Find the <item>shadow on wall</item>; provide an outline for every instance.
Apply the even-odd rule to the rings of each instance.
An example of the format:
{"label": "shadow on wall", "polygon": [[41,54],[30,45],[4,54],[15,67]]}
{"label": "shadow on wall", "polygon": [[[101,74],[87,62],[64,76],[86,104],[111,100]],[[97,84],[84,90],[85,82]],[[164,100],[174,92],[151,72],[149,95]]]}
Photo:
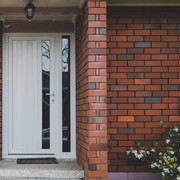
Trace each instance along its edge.
{"label": "shadow on wall", "polygon": [[158,173],[153,173],[155,174],[151,173],[109,173],[108,178],[108,180],[141,180],[139,179],[146,180],[162,180],[162,178],[160,174]]}

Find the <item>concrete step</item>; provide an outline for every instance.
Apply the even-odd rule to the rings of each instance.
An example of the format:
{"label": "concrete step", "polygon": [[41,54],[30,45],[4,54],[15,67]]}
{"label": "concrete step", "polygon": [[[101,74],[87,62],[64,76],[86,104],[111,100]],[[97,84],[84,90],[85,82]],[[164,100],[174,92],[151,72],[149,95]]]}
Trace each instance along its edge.
{"label": "concrete step", "polygon": [[72,180],[79,179],[83,179],[84,177],[84,172],[81,166],[80,166],[75,162],[69,161],[59,162],[59,164],[18,164],[17,165],[15,161],[1,161],[0,164],[0,180],[12,179],[15,180],[17,179],[22,180],[29,179],[27,180],[32,180],[36,179],[37,180],[56,180],[61,179],[59,180],[68,179],[74,179]]}
{"label": "concrete step", "polygon": [[55,178],[18,178],[10,177],[12,178],[3,177],[1,178],[0,179],[1,180],[83,180],[81,179],[73,179],[75,178],[71,179],[73,178],[69,179]]}

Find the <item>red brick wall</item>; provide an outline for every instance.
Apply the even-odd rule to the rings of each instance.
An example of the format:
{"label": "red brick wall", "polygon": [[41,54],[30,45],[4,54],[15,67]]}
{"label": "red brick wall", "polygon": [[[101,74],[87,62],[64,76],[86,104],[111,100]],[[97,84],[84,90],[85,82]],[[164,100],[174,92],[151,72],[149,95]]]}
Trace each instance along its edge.
{"label": "red brick wall", "polygon": [[2,43],[3,35],[2,37],[3,33],[3,22],[0,22],[0,159],[2,159]]}
{"label": "red brick wall", "polygon": [[108,62],[108,141],[109,172],[120,171],[145,171],[146,169],[138,166],[134,166],[132,161],[127,160],[126,151],[128,147],[135,146],[140,142],[147,145],[151,146],[160,140],[162,130],[160,127],[160,121],[164,121],[170,124],[175,123],[180,121],[180,54],[180,13],[174,9],[162,9],[131,8],[112,9],[110,8],[108,12]]}
{"label": "red brick wall", "polygon": [[83,165],[85,172],[85,178],[90,180],[91,179],[107,179],[107,74],[106,70],[107,66],[106,62],[107,60],[106,53],[107,49],[106,42],[106,0],[88,0],[83,8],[82,13],[78,18],[76,24],[76,31],[77,55],[76,62],[77,91],[77,157],[79,162]]}

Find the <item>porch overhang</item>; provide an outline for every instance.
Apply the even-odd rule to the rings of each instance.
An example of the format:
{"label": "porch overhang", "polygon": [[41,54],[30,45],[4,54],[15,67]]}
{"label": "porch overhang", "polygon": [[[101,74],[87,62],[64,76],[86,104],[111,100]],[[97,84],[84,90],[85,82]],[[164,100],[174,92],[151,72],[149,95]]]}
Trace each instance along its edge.
{"label": "porch overhang", "polygon": [[[36,7],[36,10],[35,15],[33,18],[34,21],[41,21],[45,20],[52,21],[60,21],[58,20],[65,21],[73,21],[80,12],[80,10],[84,4],[85,0],[34,0],[33,2]],[[0,7],[0,19],[6,21],[25,21],[27,20],[24,13],[24,7],[26,6],[29,1],[19,0],[1,0]]]}
{"label": "porch overhang", "polygon": [[178,0],[108,0],[108,6],[166,6],[171,7],[176,6],[174,7],[180,6],[180,1]]}

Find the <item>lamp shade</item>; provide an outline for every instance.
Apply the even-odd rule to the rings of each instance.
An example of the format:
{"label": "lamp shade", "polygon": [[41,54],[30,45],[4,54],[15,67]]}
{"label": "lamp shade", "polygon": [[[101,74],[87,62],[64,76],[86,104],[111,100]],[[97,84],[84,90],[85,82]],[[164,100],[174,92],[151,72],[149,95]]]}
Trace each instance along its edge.
{"label": "lamp shade", "polygon": [[29,21],[31,21],[34,15],[36,8],[32,2],[29,2],[24,9],[25,13],[26,16]]}

